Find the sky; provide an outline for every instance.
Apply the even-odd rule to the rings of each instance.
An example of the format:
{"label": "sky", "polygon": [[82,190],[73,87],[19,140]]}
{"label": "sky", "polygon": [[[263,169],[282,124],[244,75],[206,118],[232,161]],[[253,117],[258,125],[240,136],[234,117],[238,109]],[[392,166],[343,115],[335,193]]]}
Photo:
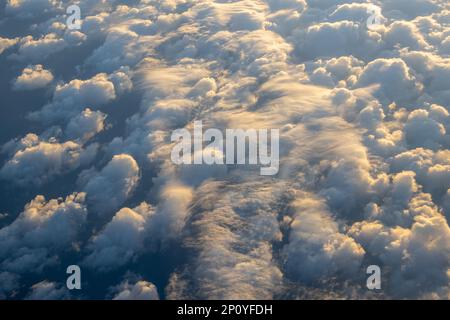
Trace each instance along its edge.
{"label": "sky", "polygon": [[[450,3],[445,0],[110,0],[0,0],[0,299],[450,299]],[[279,130],[279,169],[276,175],[261,175],[259,168],[251,165],[182,165],[172,162],[173,132],[182,128],[191,131],[199,121],[207,129]],[[81,290],[66,287],[67,267],[74,265],[81,269]],[[380,269],[380,289],[368,288],[369,265]]]}

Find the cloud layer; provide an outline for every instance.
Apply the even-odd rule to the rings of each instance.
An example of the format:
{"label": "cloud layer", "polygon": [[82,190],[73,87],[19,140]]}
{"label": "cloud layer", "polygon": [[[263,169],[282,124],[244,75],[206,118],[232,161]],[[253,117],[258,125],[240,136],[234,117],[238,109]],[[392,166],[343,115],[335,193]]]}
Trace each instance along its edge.
{"label": "cloud layer", "polygon": [[[64,13],[69,1],[51,0],[7,1],[0,23],[9,32],[0,33],[0,63],[5,64],[9,111],[20,105],[20,136],[2,137],[0,181],[3,214],[0,223],[0,298],[65,299],[73,295],[50,274],[65,274],[65,266],[76,263],[89,272],[91,287],[100,274],[99,291],[84,290],[82,298],[145,299],[191,299],[412,298],[448,299],[450,295],[450,115],[450,4],[442,0],[288,0],[244,0],[227,2],[208,0],[82,1],[81,30],[68,30]],[[176,129],[193,129],[194,121],[202,121],[206,128],[280,129],[280,171],[275,177],[261,177],[253,166],[178,166],[171,162],[171,132]],[[375,264],[382,269],[382,290],[373,292],[366,288],[366,267]],[[18,22],[25,28],[12,32]],[[15,206],[6,201],[12,193]],[[30,100],[18,99],[24,93]]]}

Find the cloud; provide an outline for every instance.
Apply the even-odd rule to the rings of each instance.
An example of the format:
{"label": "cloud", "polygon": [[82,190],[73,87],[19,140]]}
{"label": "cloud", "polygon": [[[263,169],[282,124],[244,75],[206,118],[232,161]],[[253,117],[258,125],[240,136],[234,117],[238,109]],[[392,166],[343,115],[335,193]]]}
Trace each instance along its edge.
{"label": "cloud", "polygon": [[300,28],[295,32],[297,37],[299,38],[297,48],[300,56],[309,59],[323,57],[332,57],[344,55],[367,56],[370,51],[377,50],[381,39],[377,33],[370,33],[359,24],[352,21],[345,20],[334,22],[324,22],[316,24],[310,26],[304,31]]}
{"label": "cloud", "polygon": [[420,95],[422,89],[422,85],[416,81],[410,70],[404,61],[400,59],[377,59],[367,64],[361,74],[356,85],[360,87],[376,84],[380,85],[380,93],[382,99],[387,99],[387,101],[396,101],[400,102],[416,98]]}
{"label": "cloud", "polygon": [[433,119],[429,119],[429,113],[425,110],[421,109],[417,109],[412,112],[408,117],[407,122],[405,126],[405,136],[408,143],[413,147],[427,147],[431,149],[438,147],[443,138],[446,133],[445,127],[440,123]]}
{"label": "cloud", "polygon": [[87,60],[85,63],[90,66],[94,66],[99,71],[111,72],[125,65],[132,66],[141,61],[145,56],[148,43],[153,40],[158,40],[151,37],[140,36],[135,32],[125,27],[117,27],[108,30],[105,41],[101,47],[97,48]]}
{"label": "cloud", "polygon": [[411,199],[409,213],[413,215],[413,221],[409,227],[394,226],[388,227],[377,221],[365,221],[354,224],[350,230],[350,234],[371,254],[379,257],[384,265],[389,265],[391,269],[385,275],[389,278],[388,292],[395,297],[417,297],[428,298],[432,297],[446,299],[448,295],[448,266],[450,230],[444,216],[439,213],[428,195],[423,194]]}
{"label": "cloud", "polygon": [[51,72],[44,69],[42,65],[33,65],[35,66],[30,66],[24,69],[22,73],[15,81],[13,87],[14,90],[31,90],[43,88],[52,82],[54,78]]}
{"label": "cloud", "polygon": [[404,0],[388,0],[383,2],[383,9],[387,11],[395,11],[402,14],[409,18],[413,18],[417,16],[428,15],[439,10],[439,2],[432,0],[414,0],[410,1]]}
{"label": "cloud", "polygon": [[112,215],[112,211],[118,208],[131,195],[138,185],[140,178],[140,169],[134,158],[126,154],[121,154],[113,157],[111,161],[99,172],[94,169],[84,171],[80,176],[81,181],[86,181],[83,189],[87,194],[87,199],[94,209],[102,214]]}
{"label": "cloud", "polygon": [[53,94],[53,101],[45,105],[41,110],[34,112],[29,115],[30,119],[47,123],[54,123],[58,121],[69,119],[76,115],[87,107],[98,107],[106,104],[116,98],[116,90],[114,84],[109,78],[107,74],[102,73],[86,80],[82,80],[76,79],[64,84],[57,85]]}
{"label": "cloud", "polygon": [[148,222],[154,214],[154,208],[144,202],[134,209],[124,208],[117,212],[113,218],[98,235],[93,238],[89,248],[91,252],[85,259],[84,263],[90,267],[103,271],[113,270],[129,263],[135,258],[137,253],[144,250],[144,239],[148,232],[147,226]]}
{"label": "cloud", "polygon": [[68,290],[57,283],[45,280],[35,284],[31,287],[31,291],[26,298],[28,300],[65,300],[70,298]]}
{"label": "cloud", "polygon": [[58,263],[58,254],[64,251],[70,252],[76,244],[77,240],[86,220],[87,212],[85,201],[85,194],[81,193],[75,193],[64,199],[53,199],[48,201],[42,196],[38,196],[24,207],[24,211],[18,216],[14,222],[4,228],[0,229],[0,238],[1,240],[0,251],[1,268],[6,271],[18,273],[29,273],[42,272],[44,268]]}
{"label": "cloud", "polygon": [[428,45],[418,29],[415,24],[409,22],[403,21],[396,21],[390,25],[384,37],[384,39],[389,46],[399,45],[403,47],[407,47],[411,49],[426,49]]}
{"label": "cloud", "polygon": [[19,40],[18,38],[14,39],[11,39],[0,37],[0,55],[6,50],[11,47],[15,45]]}
{"label": "cloud", "polygon": [[331,215],[323,202],[305,194],[302,201],[299,197],[292,205],[293,214],[290,224],[290,239],[289,244],[285,246],[284,251],[286,262],[286,270],[288,275],[294,278],[310,283],[335,274],[352,274],[358,270],[362,262],[365,252],[363,248],[352,238],[339,232],[337,223],[331,219]]}
{"label": "cloud", "polygon": [[190,205],[193,198],[193,190],[188,186],[170,182],[163,187],[159,197],[160,199],[155,215],[152,219],[149,227],[153,244],[156,245],[162,244],[163,246],[172,240],[176,240],[180,236],[186,221],[189,216],[190,210]]}
{"label": "cloud", "polygon": [[105,129],[105,123],[106,115],[99,111],[93,111],[88,108],[81,113],[76,117],[71,119],[67,126],[65,130],[65,136],[70,140],[77,140],[86,141],[90,139],[100,132]]}
{"label": "cloud", "polygon": [[[0,211],[9,213],[0,230],[0,296],[7,298],[69,298],[62,285],[45,276],[69,262],[84,265],[93,276],[115,274],[124,281],[117,286],[116,277],[105,277],[96,291],[85,290],[82,298],[99,298],[98,292],[105,292],[105,298],[158,299],[154,280],[169,299],[227,299],[344,298],[360,299],[449,298],[449,242],[450,121],[449,4],[438,0],[348,0],[174,1],[82,0],[82,30],[67,30],[63,0],[7,1],[2,21],[9,38],[0,38],[0,54],[5,52],[5,80],[17,89],[48,88],[52,89],[7,95],[18,111],[14,118],[7,116],[1,118],[15,127],[4,141],[19,136],[2,146],[0,190],[9,190],[1,196],[8,200]],[[179,166],[171,162],[171,132],[176,129],[192,130],[194,121],[202,120],[205,128],[279,129],[280,135],[280,171],[275,177],[261,177],[257,166]],[[366,287],[366,267],[374,263],[382,268],[382,292],[369,292]],[[26,204],[30,193],[39,194],[15,220],[9,202]],[[380,26],[367,28],[375,4],[379,10]],[[76,192],[65,199],[44,200],[62,192]],[[158,257],[161,267],[147,267],[148,257]],[[40,284],[24,274],[44,272]],[[145,277],[129,276],[146,270]],[[49,184],[57,179],[58,187]]]}
{"label": "cloud", "polygon": [[5,10],[8,15],[16,16],[22,19],[28,19],[38,17],[42,14],[50,12],[56,11],[61,3],[61,1],[55,0],[8,0],[6,6]]}
{"label": "cloud", "polygon": [[159,300],[159,296],[156,287],[152,283],[142,280],[138,281],[134,284],[129,282],[127,279],[116,288],[117,290],[112,300]]}
{"label": "cloud", "polygon": [[48,182],[59,175],[67,173],[89,164],[94,158],[97,152],[97,145],[93,144],[85,148],[76,142],[70,141],[63,143],[59,143],[53,140],[47,141],[40,140],[37,136],[31,134],[20,140],[9,142],[7,149],[12,148],[12,156],[3,166],[0,170],[0,178],[7,180],[22,187],[31,184],[39,186]]}
{"label": "cloud", "polygon": [[66,41],[54,33],[50,33],[45,35],[38,39],[34,39],[33,36],[27,36],[20,39],[19,44],[18,53],[10,56],[11,58],[16,60],[34,63],[46,59],[52,55],[57,53],[65,49],[68,45]]}

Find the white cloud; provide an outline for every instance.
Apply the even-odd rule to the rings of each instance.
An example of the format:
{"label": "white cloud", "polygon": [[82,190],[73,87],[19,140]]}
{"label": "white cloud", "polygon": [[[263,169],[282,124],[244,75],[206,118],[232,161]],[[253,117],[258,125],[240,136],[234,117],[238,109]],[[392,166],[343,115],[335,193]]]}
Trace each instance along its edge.
{"label": "white cloud", "polygon": [[136,255],[140,251],[144,250],[144,238],[149,230],[145,227],[154,214],[154,209],[146,203],[143,203],[134,209],[124,208],[117,212],[113,218],[98,235],[94,236],[89,248],[91,252],[85,259],[84,263],[90,267],[103,271],[113,270],[126,264],[132,262]]}
{"label": "white cloud", "polygon": [[32,113],[28,116],[33,120],[37,120],[46,123],[52,123],[63,120],[69,119],[76,115],[87,107],[98,107],[106,104],[116,98],[116,91],[113,82],[109,79],[107,74],[100,73],[87,80],[80,80],[76,79],[64,84],[57,85],[53,94],[53,101],[45,106],[40,110]]}
{"label": "white cloud", "polygon": [[5,9],[7,14],[10,15],[16,16],[22,19],[28,19],[38,17],[42,14],[54,11],[61,5],[61,1],[57,0],[7,0],[6,8]]}
{"label": "white cloud", "polygon": [[360,87],[376,84],[380,85],[380,90],[381,98],[390,101],[397,101],[401,102],[405,100],[410,100],[418,97],[422,89],[422,85],[418,83],[403,60],[399,59],[378,59],[371,62],[365,67],[360,76],[356,85]]}
{"label": "white cloud", "polygon": [[27,36],[20,39],[19,44],[18,53],[10,56],[12,59],[16,59],[20,61],[31,62],[31,63],[41,61],[63,50],[67,47],[66,41],[53,33],[50,33],[45,35],[38,39],[35,39],[31,36]]}
{"label": "white cloud", "polygon": [[117,294],[116,292],[112,300],[159,300],[159,296],[156,287],[152,283],[142,280],[138,281],[135,283],[130,283],[126,280],[120,284],[117,288]]}
{"label": "white cloud", "polygon": [[0,37],[0,55],[7,49],[15,45],[19,40],[20,39],[11,39]]}
{"label": "white cloud", "polygon": [[287,272],[291,277],[299,279],[308,283],[319,281],[325,277],[338,274],[351,274],[357,271],[359,268],[365,253],[362,247],[353,239],[339,232],[337,223],[331,219],[331,215],[327,209],[325,204],[319,200],[313,198],[309,195],[303,193],[292,205],[293,215],[290,224],[290,235],[289,244],[286,245],[283,252],[286,257],[286,266]]}
{"label": "white cloud", "polygon": [[14,90],[31,90],[43,88],[52,82],[54,78],[52,73],[44,68],[41,64],[27,67],[23,70],[21,75],[15,80],[13,87]]}
{"label": "white cloud", "polygon": [[99,111],[93,111],[88,108],[76,117],[71,119],[67,126],[65,130],[65,134],[69,140],[70,139],[85,141],[89,140],[97,134],[105,129],[105,123],[106,115]]}
{"label": "white cloud", "polygon": [[16,219],[12,224],[0,230],[0,257],[2,269],[10,272],[25,273],[42,272],[45,267],[50,265],[54,265],[58,263],[58,253],[65,251],[70,252],[76,245],[77,240],[86,220],[87,212],[85,204],[85,194],[81,193],[77,194],[75,193],[64,199],[53,199],[48,201],[42,196],[38,196],[28,204],[26,205],[24,210]]}
{"label": "white cloud", "polygon": [[87,194],[87,199],[94,209],[102,214],[106,214],[111,217],[113,212],[131,195],[139,183],[140,177],[140,170],[138,164],[131,155],[121,154],[113,157],[111,161],[99,172],[91,169],[86,171],[81,174],[81,180],[85,180],[86,183],[83,189]]}
{"label": "white cloud", "polygon": [[53,140],[47,141],[43,141],[34,135],[27,135],[23,140],[10,142],[6,147],[12,149],[12,156],[3,166],[0,170],[0,178],[7,180],[17,185],[26,186],[30,184],[39,185],[46,183],[58,175],[67,173],[84,166],[88,165],[94,158],[97,152],[97,145],[93,144],[85,148],[76,142],[70,141],[63,143],[59,143]]}
{"label": "white cloud", "polygon": [[429,118],[429,113],[425,110],[421,109],[417,109],[412,112],[408,117],[407,123],[405,125],[405,136],[408,143],[413,147],[424,147],[434,149],[438,147],[443,137],[446,133],[445,127],[440,123],[433,119]]}
{"label": "white cloud", "polygon": [[[21,23],[15,39],[0,38],[0,51],[10,54],[5,75],[17,75],[26,65],[42,63],[60,80],[45,106],[25,106],[36,132],[8,142],[2,148],[5,159],[0,172],[4,186],[15,182],[28,194],[27,186],[39,187],[43,194],[56,188],[44,184],[58,177],[63,190],[84,190],[89,211],[87,224],[85,200],[46,200],[38,196],[13,223],[0,230],[0,262],[2,267],[0,293],[8,298],[25,295],[21,289],[33,285],[22,273],[47,270],[69,254],[95,273],[113,272],[126,279],[115,288],[106,277],[101,289],[109,290],[107,297],[122,299],[157,299],[157,290],[150,282],[128,275],[143,269],[148,257],[156,254],[173,271],[167,284],[158,278],[168,298],[211,299],[338,298],[449,298],[449,240],[450,122],[449,3],[437,0],[324,0],[160,1],[82,0],[82,30],[66,30],[62,1],[50,0],[8,1],[4,23]],[[202,120],[206,128],[275,128],[280,130],[280,174],[271,178],[262,178],[252,166],[176,166],[170,160],[172,129],[191,128],[196,120]],[[383,285],[381,294],[370,294],[365,286],[365,265],[378,264],[382,269]],[[28,294],[32,298],[66,298],[61,286],[48,280],[35,285]],[[48,73],[32,65],[17,83],[28,84],[22,88],[50,86]],[[366,26],[374,4],[381,8],[381,25],[372,30]],[[146,278],[152,279],[161,269],[146,268]],[[53,230],[72,224],[69,234]],[[77,173],[78,186],[71,184]],[[189,259],[182,257],[188,247]]]}

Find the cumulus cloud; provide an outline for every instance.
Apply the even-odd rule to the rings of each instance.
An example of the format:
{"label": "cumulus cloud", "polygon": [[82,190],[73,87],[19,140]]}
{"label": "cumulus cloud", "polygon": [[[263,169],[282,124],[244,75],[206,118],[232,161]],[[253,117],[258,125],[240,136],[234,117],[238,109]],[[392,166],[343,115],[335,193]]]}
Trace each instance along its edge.
{"label": "cumulus cloud", "polygon": [[[195,248],[195,256],[185,273],[173,275],[169,289],[169,298],[184,298],[195,297],[205,299],[271,299],[280,291],[282,283],[282,273],[278,265],[274,263],[271,242],[280,240],[282,236],[274,211],[277,195],[260,183],[251,183],[232,185],[225,185],[219,182],[208,182],[197,190],[197,201],[190,219],[193,223],[189,230],[191,240],[186,244]],[[195,287],[200,288],[197,294],[192,291]]]}
{"label": "cumulus cloud", "polygon": [[42,272],[44,268],[58,263],[58,254],[64,251],[68,252],[74,248],[86,220],[87,212],[85,201],[85,194],[81,193],[75,193],[64,199],[53,199],[48,201],[42,196],[38,196],[25,206],[24,210],[16,219],[13,223],[0,230],[0,237],[1,241],[0,250],[1,266],[3,270],[18,273],[27,273]]}
{"label": "cumulus cloud", "polygon": [[407,228],[398,226],[388,227],[377,221],[363,221],[352,226],[350,232],[370,253],[380,257],[383,263],[393,267],[388,273],[389,281],[389,292],[395,296],[412,297],[421,297],[448,298],[448,267],[450,229],[444,216],[437,211],[428,195],[421,195],[411,201],[410,213],[415,217],[411,226]]}
{"label": "cumulus cloud", "polygon": [[0,37],[0,54],[1,54],[7,49],[11,47],[16,44],[19,40],[20,39],[12,39],[4,38]]}
{"label": "cumulus cloud", "polygon": [[109,79],[108,74],[98,74],[91,78],[86,80],[73,80],[68,83],[57,85],[53,94],[53,98],[52,102],[44,106],[41,110],[33,112],[29,116],[30,119],[44,122],[45,123],[52,123],[63,120],[69,119],[74,116],[87,107],[99,107],[108,103],[116,98],[116,90],[113,82]]}
{"label": "cumulus cloud", "polygon": [[67,43],[64,39],[53,33],[50,33],[45,35],[38,39],[34,39],[33,36],[27,36],[20,39],[19,44],[18,53],[10,56],[12,59],[16,59],[20,61],[33,62],[41,61],[63,50],[67,47]]}
{"label": "cumulus cloud", "polygon": [[[107,277],[100,286],[110,299],[158,299],[158,292],[153,284],[143,279],[152,279],[170,299],[385,298],[420,298],[449,299],[450,135],[449,3],[437,0],[348,0],[168,1],[114,1],[92,0],[79,2],[83,13],[81,30],[66,30],[62,0],[19,0],[6,2],[4,23],[10,28],[20,22],[24,27],[11,38],[0,38],[0,54],[8,52],[6,70],[14,89],[21,90],[50,87],[55,77],[59,82],[45,92],[26,92],[35,97],[27,106],[11,95],[34,129],[17,129],[19,137],[2,146],[0,190],[13,190],[15,201],[25,203],[32,186],[44,195],[60,190],[48,183],[57,178],[62,190],[79,191],[64,199],[45,200],[43,196],[36,197],[12,223],[10,205],[0,211],[9,213],[0,232],[0,297],[68,298],[62,286],[44,275],[39,283],[24,276],[30,270],[38,272],[58,267],[60,260],[76,259],[94,274],[115,273],[124,281],[118,285]],[[275,177],[261,177],[255,166],[174,165],[171,160],[171,132],[176,129],[192,130],[194,122],[201,120],[206,128],[280,129],[280,171]],[[382,291],[368,292],[366,285],[366,265],[376,264],[382,268]],[[147,266],[149,256],[159,258],[166,278],[156,266]],[[86,290],[86,298],[97,295]]]}
{"label": "cumulus cloud", "polygon": [[292,205],[293,214],[290,223],[290,240],[288,245],[284,249],[284,253],[286,257],[286,268],[289,275],[307,282],[318,281],[333,274],[350,274],[357,271],[361,263],[365,253],[364,249],[352,238],[339,232],[337,223],[333,221],[329,212],[325,205],[319,200],[315,199],[311,199],[311,196],[305,195],[300,197]]}
{"label": "cumulus cloud", "polygon": [[88,202],[92,204],[93,208],[103,214],[112,215],[112,211],[118,208],[131,195],[138,185],[140,178],[140,169],[134,158],[126,154],[121,154],[113,157],[111,161],[98,173],[94,168],[81,173],[80,181],[85,183],[83,189],[87,194]]}
{"label": "cumulus cloud", "polygon": [[436,144],[439,144],[446,133],[445,127],[437,121],[429,118],[429,114],[426,110],[418,109],[409,114],[405,129],[406,139],[409,144],[413,147],[427,147],[431,149],[436,148]]}
{"label": "cumulus cloud", "polygon": [[104,271],[113,270],[130,262],[137,256],[135,255],[144,249],[144,238],[148,232],[147,226],[154,213],[154,209],[146,203],[143,203],[134,209],[124,208],[117,212],[113,218],[98,235],[93,238],[89,249],[92,252],[85,258],[85,264],[91,267]]}
{"label": "cumulus cloud", "polygon": [[81,144],[71,141],[60,143],[52,139],[44,141],[32,133],[18,141],[11,141],[4,150],[12,150],[12,156],[3,166],[0,170],[0,178],[7,180],[21,186],[25,186],[29,184],[40,185],[46,183],[58,175],[70,172],[81,167],[88,165],[94,158],[97,152],[98,145],[94,144],[84,148]]}
{"label": "cumulus cloud", "polygon": [[17,77],[14,83],[13,88],[15,90],[31,90],[43,88],[52,82],[54,78],[52,73],[48,70],[44,69],[42,65],[33,65],[35,66],[30,66],[24,69],[21,75]]}
{"label": "cumulus cloud", "polygon": [[356,85],[361,87],[376,84],[380,86],[380,93],[385,100],[392,101],[397,101],[401,102],[418,97],[422,89],[421,84],[417,82],[404,61],[400,59],[378,59],[371,62],[365,67],[360,76]]}
{"label": "cumulus cloud", "polygon": [[99,111],[93,111],[88,108],[81,113],[77,116],[71,119],[67,126],[65,130],[65,134],[69,140],[74,140],[78,139],[82,141],[86,141],[90,139],[100,132],[105,129],[105,123],[106,115]]}
{"label": "cumulus cloud", "polygon": [[[349,55],[364,56],[368,55],[370,51],[377,50],[380,40],[380,36],[376,33],[370,33],[358,23],[351,21],[346,20],[334,22],[324,22],[316,24],[310,26],[304,31],[300,29],[296,30],[295,35],[299,38],[297,48],[301,56],[307,59],[325,57],[333,57],[343,55]],[[360,41],[364,38],[364,42]]]}
{"label": "cumulus cloud", "polygon": [[117,291],[114,296],[112,300],[159,300],[159,296],[155,285],[149,282],[142,280],[138,281],[135,283],[131,283],[127,280],[123,281],[116,289]]}
{"label": "cumulus cloud", "polygon": [[61,5],[61,1],[55,0],[8,0],[6,4],[6,14],[16,16],[22,19],[28,19],[37,17],[42,14],[54,11]]}

